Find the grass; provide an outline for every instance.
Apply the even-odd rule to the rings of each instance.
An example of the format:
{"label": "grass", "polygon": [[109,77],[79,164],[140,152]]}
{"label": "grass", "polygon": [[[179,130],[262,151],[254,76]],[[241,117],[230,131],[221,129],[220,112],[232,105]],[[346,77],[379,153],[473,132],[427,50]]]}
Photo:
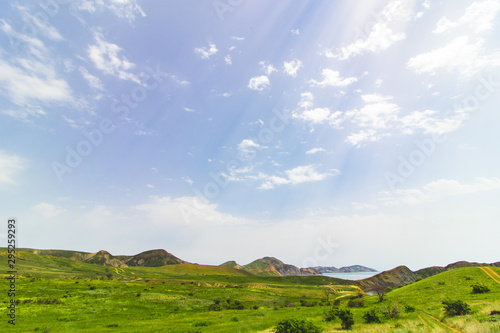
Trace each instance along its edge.
{"label": "grass", "polygon": [[[16,285],[18,305],[17,310],[16,332],[252,332],[272,332],[272,328],[278,321],[289,318],[308,319],[325,328],[325,332],[340,332],[340,321],[324,322],[322,313],[331,308],[332,299],[338,298],[341,302],[340,307],[346,307],[350,298],[357,297],[359,290],[352,282],[320,276],[294,277],[260,277],[229,268],[188,264],[172,265],[154,268],[142,267],[115,268],[76,262],[66,258],[37,255],[31,252],[19,252],[16,264],[19,273]],[[500,320],[495,322],[489,314],[492,310],[500,310],[500,285],[478,267],[454,269],[389,292],[383,302],[378,302],[377,296],[364,296],[365,306],[360,308],[350,308],[354,315],[353,332],[494,332],[500,331]],[[471,315],[456,317],[445,317],[441,302],[445,299],[461,299],[470,305],[473,311]],[[400,315],[394,318],[382,317],[381,324],[364,324],[363,314],[370,309],[375,309],[381,313],[394,306],[399,307]],[[478,282],[487,285],[491,292],[481,294],[472,294],[471,284]],[[8,283],[7,279],[0,279],[0,291],[6,296],[1,299],[6,307]],[[327,306],[324,291],[325,287],[336,289]],[[0,331],[5,331],[9,326],[4,315]],[[1,250],[0,262],[6,262],[6,250]],[[209,309],[216,303],[223,305],[217,311]],[[405,305],[411,305],[415,311],[405,312]],[[243,305],[243,310],[234,309],[237,304]],[[499,268],[492,268],[495,272],[500,273]]]}

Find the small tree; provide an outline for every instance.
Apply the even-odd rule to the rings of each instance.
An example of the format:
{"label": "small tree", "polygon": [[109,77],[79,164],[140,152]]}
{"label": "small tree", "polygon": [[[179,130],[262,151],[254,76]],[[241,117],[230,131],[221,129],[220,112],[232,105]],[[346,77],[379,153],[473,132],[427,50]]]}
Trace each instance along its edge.
{"label": "small tree", "polygon": [[338,316],[342,322],[341,325],[343,330],[349,330],[351,329],[354,322],[353,314],[350,310],[346,309],[340,309],[338,312]]}
{"label": "small tree", "polygon": [[379,302],[382,302],[384,299],[387,292],[387,286],[377,285],[372,289],[376,292],[378,296]]}
{"label": "small tree", "polygon": [[323,331],[323,329],[312,322],[307,320],[298,319],[292,318],[293,319],[288,319],[280,321],[277,325],[274,332],[277,333],[319,333]]}
{"label": "small tree", "polygon": [[460,300],[446,300],[441,303],[444,305],[444,309],[446,313],[446,315],[451,316],[465,315],[471,313],[472,310],[468,304]]}

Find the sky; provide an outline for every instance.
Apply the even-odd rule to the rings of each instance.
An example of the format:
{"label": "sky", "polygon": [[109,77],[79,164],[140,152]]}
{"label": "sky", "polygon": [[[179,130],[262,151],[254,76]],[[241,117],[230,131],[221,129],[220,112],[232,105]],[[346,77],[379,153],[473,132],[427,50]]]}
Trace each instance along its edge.
{"label": "sky", "polygon": [[[480,262],[499,262],[500,204],[499,104],[500,100],[500,0],[449,0],[297,1],[229,0],[201,1],[81,0],[49,0],[37,2],[3,1],[0,6],[0,219],[18,218],[18,247],[96,252],[103,249],[115,255],[130,255],[159,247],[188,262],[216,265],[232,259],[243,265],[267,255],[300,267],[364,265],[383,271],[403,264],[414,270],[464,260]],[[0,243],[6,244],[6,222],[0,233]]]}

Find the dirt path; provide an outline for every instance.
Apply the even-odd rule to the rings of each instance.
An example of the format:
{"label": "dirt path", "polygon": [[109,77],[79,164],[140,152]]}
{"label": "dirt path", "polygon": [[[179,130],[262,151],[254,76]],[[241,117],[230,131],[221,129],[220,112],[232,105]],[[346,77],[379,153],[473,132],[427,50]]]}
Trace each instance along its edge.
{"label": "dirt path", "polygon": [[482,266],[484,267],[478,267],[483,271],[491,278],[495,281],[495,282],[500,283],[500,275],[490,267],[486,266]]}
{"label": "dirt path", "polygon": [[[447,329],[453,331],[451,332],[461,333],[461,331],[448,325],[444,323],[438,318],[426,312],[422,311],[421,311],[423,314],[437,322],[440,325]],[[427,326],[427,322],[419,315],[418,317],[420,318],[422,322],[424,322]]]}

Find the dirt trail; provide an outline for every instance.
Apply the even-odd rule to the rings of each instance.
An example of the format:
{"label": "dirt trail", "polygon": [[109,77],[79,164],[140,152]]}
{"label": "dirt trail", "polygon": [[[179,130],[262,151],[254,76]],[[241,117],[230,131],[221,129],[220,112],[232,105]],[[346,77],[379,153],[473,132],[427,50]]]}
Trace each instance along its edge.
{"label": "dirt trail", "polygon": [[495,281],[495,282],[500,283],[500,275],[490,267],[486,266],[481,266],[483,267],[478,267],[483,271],[491,278]]}
{"label": "dirt trail", "polygon": [[[451,330],[452,332],[461,333],[461,331],[448,325],[444,323],[438,318],[426,312],[422,311],[421,311],[423,314],[432,319],[447,329]],[[426,321],[419,315],[419,318],[427,325]]]}

